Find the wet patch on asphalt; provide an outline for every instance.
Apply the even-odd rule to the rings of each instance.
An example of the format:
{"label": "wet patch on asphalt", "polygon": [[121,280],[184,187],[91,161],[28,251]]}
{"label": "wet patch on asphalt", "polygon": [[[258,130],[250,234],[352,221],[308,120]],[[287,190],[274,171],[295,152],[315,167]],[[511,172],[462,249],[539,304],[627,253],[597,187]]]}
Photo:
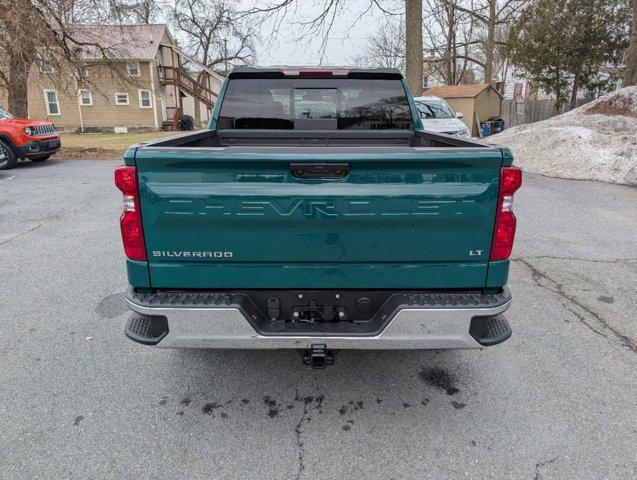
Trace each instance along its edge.
{"label": "wet patch on asphalt", "polygon": [[423,368],[418,377],[425,383],[436,388],[443,390],[449,395],[454,395],[460,392],[460,389],[456,386],[454,377],[442,368]]}
{"label": "wet patch on asphalt", "polygon": [[101,318],[106,319],[113,319],[129,311],[129,310],[124,300],[124,293],[116,293],[107,296],[102,299],[94,309],[95,313]]}
{"label": "wet patch on asphalt", "polygon": [[213,411],[221,407],[221,404],[220,404],[216,402],[206,403],[202,408],[202,413],[208,415],[212,415]]}
{"label": "wet patch on asphalt", "polygon": [[[200,409],[201,413],[212,418],[226,419],[234,412],[239,414],[258,405],[265,406],[265,416],[270,419],[286,418],[300,407],[303,414],[302,424],[308,423],[312,420],[311,413],[324,414],[325,395],[313,395],[301,396],[297,394],[292,400],[280,399],[270,395],[262,396],[262,402],[255,403],[252,399],[244,397],[221,401],[204,401],[197,406],[198,401],[191,395],[183,396],[173,402],[169,402],[168,397],[162,397],[158,403],[161,407],[168,404],[179,407],[173,413],[180,417],[187,415],[192,407]],[[448,395],[454,395],[460,391],[455,385],[453,377],[440,368],[422,369],[419,375],[420,379],[434,387],[443,391]],[[427,407],[431,402],[430,398],[412,399],[394,402],[389,402],[379,397],[372,397],[367,407],[373,410],[380,408],[384,410],[389,409],[392,415],[396,414],[400,410],[405,410]],[[365,415],[365,400],[349,400],[331,410],[345,421],[340,428],[346,432],[351,431],[354,424],[353,416],[361,414]],[[468,404],[457,401],[452,401],[448,404],[456,410],[463,410]]]}
{"label": "wet patch on asphalt", "polygon": [[268,415],[270,418],[274,418],[280,415],[281,411],[280,406],[281,408],[281,404],[276,401],[269,396],[264,396],[263,401],[268,408],[269,406]]}

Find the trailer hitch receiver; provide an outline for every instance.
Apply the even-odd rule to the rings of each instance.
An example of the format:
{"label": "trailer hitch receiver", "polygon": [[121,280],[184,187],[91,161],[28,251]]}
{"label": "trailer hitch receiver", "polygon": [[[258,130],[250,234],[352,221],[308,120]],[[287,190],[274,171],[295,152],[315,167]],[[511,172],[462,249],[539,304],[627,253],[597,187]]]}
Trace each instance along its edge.
{"label": "trailer hitch receiver", "polygon": [[310,366],[314,369],[325,369],[327,365],[332,365],[334,362],[334,352],[327,349],[325,344],[312,344],[311,349],[303,351],[303,363]]}

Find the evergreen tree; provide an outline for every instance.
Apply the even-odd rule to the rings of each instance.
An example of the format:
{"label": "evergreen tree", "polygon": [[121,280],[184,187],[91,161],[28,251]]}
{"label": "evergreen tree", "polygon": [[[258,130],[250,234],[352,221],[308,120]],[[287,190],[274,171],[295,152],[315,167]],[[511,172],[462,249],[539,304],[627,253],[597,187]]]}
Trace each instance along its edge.
{"label": "evergreen tree", "polygon": [[623,52],[628,43],[630,8],[627,0],[535,0],[524,12],[512,30],[507,52],[513,64],[527,75],[535,85],[554,95],[556,112],[560,110],[570,96],[570,106],[574,108],[579,90],[584,89],[591,91],[601,88],[609,80],[600,76],[600,67],[615,66],[621,64]]}

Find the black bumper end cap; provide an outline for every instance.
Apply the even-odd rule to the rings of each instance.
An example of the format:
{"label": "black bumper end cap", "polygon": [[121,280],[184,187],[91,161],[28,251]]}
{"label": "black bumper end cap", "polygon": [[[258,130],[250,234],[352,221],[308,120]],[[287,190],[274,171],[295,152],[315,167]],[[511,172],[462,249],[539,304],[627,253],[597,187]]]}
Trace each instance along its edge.
{"label": "black bumper end cap", "polygon": [[511,337],[512,333],[512,329],[503,314],[498,314],[493,316],[480,316],[472,318],[470,328],[470,334],[477,342],[483,346],[493,346],[502,343]]}
{"label": "black bumper end cap", "polygon": [[145,345],[157,345],[169,332],[167,318],[163,316],[145,315],[137,313],[133,313],[127,323],[124,332],[127,337],[137,343]]}

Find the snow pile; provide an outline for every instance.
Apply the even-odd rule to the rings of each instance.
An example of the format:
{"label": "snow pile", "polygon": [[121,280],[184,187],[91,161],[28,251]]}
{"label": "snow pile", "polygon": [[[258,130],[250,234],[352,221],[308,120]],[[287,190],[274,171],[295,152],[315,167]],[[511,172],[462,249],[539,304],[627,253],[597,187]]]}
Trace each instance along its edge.
{"label": "snow pile", "polygon": [[509,147],[514,154],[514,164],[526,171],[555,177],[596,180],[633,185],[637,185],[637,85],[621,89],[564,114],[539,122],[514,127],[485,139],[488,142]]}

